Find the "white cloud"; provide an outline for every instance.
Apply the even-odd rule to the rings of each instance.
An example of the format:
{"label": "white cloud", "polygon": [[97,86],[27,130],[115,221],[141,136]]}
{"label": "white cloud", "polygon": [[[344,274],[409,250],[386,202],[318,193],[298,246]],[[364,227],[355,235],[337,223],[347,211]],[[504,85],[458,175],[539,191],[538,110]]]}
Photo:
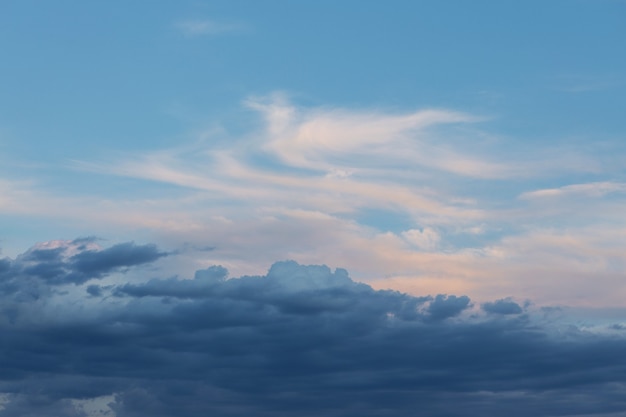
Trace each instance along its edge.
{"label": "white cloud", "polygon": [[264,141],[263,149],[279,158],[282,162],[294,167],[324,170],[359,168],[368,169],[379,167],[388,170],[393,167],[403,168],[407,166],[432,168],[461,175],[484,178],[511,174],[511,165],[483,159],[468,152],[460,153],[443,143],[435,133],[427,130],[449,125],[473,123],[482,120],[476,116],[448,110],[430,109],[409,113],[394,114],[375,111],[350,111],[339,109],[300,110],[279,96],[269,100],[265,99],[248,100],[246,105],[261,112],[267,123],[267,132]]}
{"label": "white cloud", "polygon": [[431,251],[437,249],[439,245],[441,238],[438,232],[431,228],[425,228],[422,230],[416,229],[412,229],[402,232],[402,236],[410,243],[423,250]]}
{"label": "white cloud", "polygon": [[621,193],[626,192],[626,183],[616,182],[593,182],[591,183],[574,184],[556,188],[543,189],[527,192],[520,195],[520,198],[530,200],[534,199],[551,198],[575,196],[582,196],[592,198],[599,198],[611,193]]}

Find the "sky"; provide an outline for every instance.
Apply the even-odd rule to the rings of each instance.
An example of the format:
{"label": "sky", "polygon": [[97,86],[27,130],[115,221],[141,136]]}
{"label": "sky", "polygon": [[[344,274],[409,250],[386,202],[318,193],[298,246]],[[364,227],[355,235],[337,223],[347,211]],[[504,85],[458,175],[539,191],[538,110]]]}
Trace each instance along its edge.
{"label": "sky", "polygon": [[205,414],[220,416],[451,416],[455,415],[626,416],[626,234],[626,2],[620,0],[468,1],[453,0],[329,1],[250,0],[153,2],[137,0],[104,2],[11,0],[0,3],[0,331],[0,416],[183,417]]}

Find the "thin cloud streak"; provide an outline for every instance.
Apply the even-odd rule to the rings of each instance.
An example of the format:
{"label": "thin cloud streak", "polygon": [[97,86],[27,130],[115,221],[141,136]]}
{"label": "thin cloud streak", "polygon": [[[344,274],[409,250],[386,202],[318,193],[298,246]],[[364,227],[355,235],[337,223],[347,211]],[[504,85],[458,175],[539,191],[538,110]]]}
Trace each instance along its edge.
{"label": "thin cloud streak", "polygon": [[485,161],[458,154],[442,146],[430,144],[427,139],[427,129],[440,125],[479,122],[480,118],[457,112],[442,110],[425,110],[403,115],[384,114],[373,112],[350,112],[342,110],[320,110],[309,112],[302,112],[279,97],[268,103],[261,100],[247,100],[247,105],[261,113],[266,120],[268,136],[263,148],[290,166],[329,171],[340,169],[366,169],[380,164],[388,170],[394,166],[410,163],[463,175],[485,177],[501,176],[510,169],[505,165]]}
{"label": "thin cloud streak", "polygon": [[576,196],[591,197],[602,197],[611,193],[622,193],[626,192],[626,183],[616,182],[592,182],[594,183],[573,184],[557,188],[543,189],[524,193],[520,195],[520,199],[527,199],[554,198]]}

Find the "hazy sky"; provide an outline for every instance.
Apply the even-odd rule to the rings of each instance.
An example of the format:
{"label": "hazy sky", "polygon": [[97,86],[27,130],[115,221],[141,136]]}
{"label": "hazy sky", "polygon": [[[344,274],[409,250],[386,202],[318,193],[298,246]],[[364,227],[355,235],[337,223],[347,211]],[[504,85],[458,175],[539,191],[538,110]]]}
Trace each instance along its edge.
{"label": "hazy sky", "polygon": [[618,0],[468,1],[370,0],[128,1],[11,0],[0,3],[0,325],[7,336],[0,378],[0,416],[193,416],[209,412],[219,416],[345,416],[412,415],[420,404],[424,415],[556,415],[625,416],[626,364],[618,353],[626,346],[626,2]]}

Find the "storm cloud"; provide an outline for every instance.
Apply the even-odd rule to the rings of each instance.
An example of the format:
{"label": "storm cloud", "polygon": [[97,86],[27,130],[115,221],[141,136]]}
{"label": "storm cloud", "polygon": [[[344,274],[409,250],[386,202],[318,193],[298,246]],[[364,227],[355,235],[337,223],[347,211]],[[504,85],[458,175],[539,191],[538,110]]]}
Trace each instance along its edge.
{"label": "storm cloud", "polygon": [[482,307],[483,310],[489,313],[498,314],[510,315],[511,314],[520,314],[524,311],[520,305],[509,299],[501,299],[493,302],[488,302],[483,304]]}
{"label": "storm cloud", "polygon": [[169,254],[159,251],[154,244],[138,245],[131,242],[117,244],[107,249],[100,249],[95,243],[95,239],[83,238],[71,241],[55,241],[37,245],[13,260],[6,258],[0,260],[0,293],[8,294],[23,291],[29,292],[25,286],[31,287],[31,295],[36,299],[40,295],[37,288],[63,285],[68,284],[82,284],[89,280],[101,278],[108,274],[123,271],[131,267],[153,262]]}
{"label": "storm cloud", "polygon": [[[103,283],[109,274],[155,261],[166,255],[153,245],[119,244],[106,249],[70,243],[36,247],[16,258],[0,261],[1,314],[0,387],[4,404],[0,416],[133,416],[182,417],[210,414],[217,416],[407,416],[493,415],[528,416],[612,415],[626,410],[626,339],[617,324],[610,333],[591,332],[574,326],[558,327],[543,324],[511,299],[496,300],[476,309],[467,295],[427,295],[417,297],[395,291],[377,290],[351,279],[346,270],[304,265],[291,261],[275,263],[265,275],[229,278],[227,269],[217,265],[196,272],[193,278],[153,277],[120,284]],[[100,402],[101,414],[84,408],[85,401]],[[24,297],[27,288],[35,288],[47,297]],[[79,288],[80,295],[67,290]],[[6,309],[18,303],[20,308]]]}

